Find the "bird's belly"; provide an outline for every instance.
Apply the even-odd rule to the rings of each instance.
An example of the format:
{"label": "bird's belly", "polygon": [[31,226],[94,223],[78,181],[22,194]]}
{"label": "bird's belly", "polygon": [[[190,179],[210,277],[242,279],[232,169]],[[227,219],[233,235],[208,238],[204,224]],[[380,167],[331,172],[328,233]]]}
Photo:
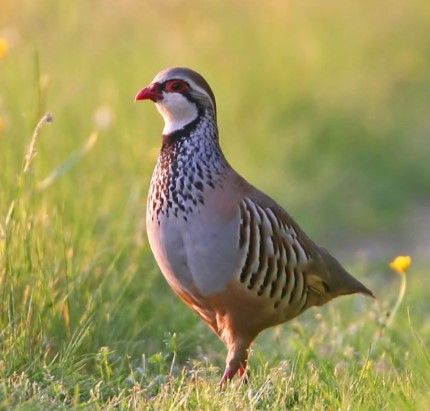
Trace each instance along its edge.
{"label": "bird's belly", "polygon": [[[183,219],[160,216],[159,220],[154,222],[151,217],[147,219],[148,238],[154,255],[165,278],[174,291],[190,306],[196,311],[213,327],[213,321],[218,322],[216,329],[228,327],[223,321],[238,329],[244,324],[248,324],[250,318],[253,318],[253,332],[258,333],[263,329],[286,321],[297,316],[305,309],[306,301],[305,290],[299,287],[293,292],[282,298],[276,293],[271,294],[269,285],[262,294],[262,279],[257,280],[252,287],[245,281],[241,281],[241,275],[247,256],[247,249],[240,246],[239,236],[240,226],[240,218],[234,218],[227,222],[204,221],[198,213],[194,218]],[[223,320],[223,316],[228,316]]]}
{"label": "bird's belly", "polygon": [[157,222],[147,217],[147,231],[149,243],[154,256],[159,266],[161,271],[169,284],[179,295],[181,290],[192,289],[192,278],[186,264],[186,252],[182,236],[181,229],[177,223],[162,217]]}
{"label": "bird's belly", "polygon": [[148,236],[152,251],[163,274],[170,285],[178,294],[184,293],[192,294],[196,291],[203,297],[216,294],[225,290],[229,281],[237,275],[245,257],[244,250],[239,249],[239,220],[234,218],[227,222],[211,221],[205,221],[201,215],[191,216],[187,220],[162,216],[155,222],[148,213],[147,226]]}

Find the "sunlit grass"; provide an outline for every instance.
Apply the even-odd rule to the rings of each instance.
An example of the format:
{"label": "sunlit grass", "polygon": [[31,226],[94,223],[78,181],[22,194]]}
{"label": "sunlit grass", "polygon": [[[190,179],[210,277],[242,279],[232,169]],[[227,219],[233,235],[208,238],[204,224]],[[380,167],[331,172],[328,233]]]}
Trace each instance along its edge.
{"label": "sunlit grass", "polygon": [[[428,161],[428,126],[430,51],[428,31],[429,3],[420,0],[395,2],[285,2],[270,0],[250,6],[248,1],[154,1],[90,2],[43,1],[2,2],[0,21],[0,405],[4,409],[209,409],[231,410],[268,409],[429,409],[430,374],[428,292],[430,285],[427,263],[404,238],[414,238],[404,228],[414,217],[415,203],[427,203],[430,190],[430,165]],[[341,231],[354,247],[358,234],[370,237],[383,230],[389,252],[372,261],[366,254],[347,253],[348,267],[379,297],[377,302],[355,296],[338,299],[326,307],[313,309],[288,324],[264,331],[252,349],[249,384],[231,383],[224,391],[216,388],[225,359],[225,348],[205,325],[170,292],[152,257],[143,227],[146,192],[160,144],[161,120],[152,106],[135,106],[133,97],[161,68],[178,64],[191,66],[206,75],[217,95],[222,145],[231,163],[250,180],[277,199],[323,246]],[[415,262],[403,277],[389,271],[388,264],[394,253],[409,253]],[[46,125],[45,112],[51,112],[55,121]],[[406,271],[403,259],[394,268]]]}

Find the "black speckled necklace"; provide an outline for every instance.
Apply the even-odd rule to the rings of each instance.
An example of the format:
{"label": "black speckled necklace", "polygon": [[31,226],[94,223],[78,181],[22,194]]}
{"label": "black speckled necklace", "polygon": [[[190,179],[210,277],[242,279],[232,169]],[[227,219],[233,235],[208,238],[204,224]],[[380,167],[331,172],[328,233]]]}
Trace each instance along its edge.
{"label": "black speckled necklace", "polygon": [[206,190],[214,189],[217,185],[221,185],[229,166],[219,146],[217,127],[212,112],[208,110],[200,110],[196,119],[183,128],[168,135],[163,135],[163,142],[159,158],[151,180],[148,205],[148,212],[152,221],[156,220],[160,224],[160,213],[165,219],[181,217],[187,222],[190,215],[198,210],[198,206],[205,203],[204,194]]}

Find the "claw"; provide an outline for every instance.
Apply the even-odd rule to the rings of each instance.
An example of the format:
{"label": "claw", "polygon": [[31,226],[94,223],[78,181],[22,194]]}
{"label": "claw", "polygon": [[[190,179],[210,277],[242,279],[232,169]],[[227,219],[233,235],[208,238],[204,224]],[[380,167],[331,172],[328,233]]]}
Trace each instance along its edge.
{"label": "claw", "polygon": [[239,373],[239,376],[244,379],[243,380],[246,384],[247,382],[247,377],[245,374],[246,370],[246,366],[241,365],[238,369],[234,369],[229,367],[227,367],[218,385],[222,387],[236,375],[236,373]]}
{"label": "claw", "polygon": [[227,367],[219,383],[219,386],[222,387],[229,381],[232,379],[237,372],[237,370],[232,369],[228,367]]}

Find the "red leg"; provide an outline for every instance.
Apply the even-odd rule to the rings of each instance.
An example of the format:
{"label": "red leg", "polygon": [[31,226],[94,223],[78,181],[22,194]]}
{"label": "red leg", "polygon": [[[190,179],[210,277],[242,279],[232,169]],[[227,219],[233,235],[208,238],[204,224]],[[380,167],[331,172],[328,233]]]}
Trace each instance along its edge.
{"label": "red leg", "polygon": [[219,386],[223,386],[235,376],[238,371],[240,377],[242,378],[245,383],[247,382],[247,378],[245,374],[246,370],[246,365],[241,365],[237,370],[233,369],[229,367],[227,367],[219,383]]}
{"label": "red leg", "polygon": [[238,370],[232,369],[228,367],[227,367],[219,383],[219,386],[223,386],[234,377]]}

